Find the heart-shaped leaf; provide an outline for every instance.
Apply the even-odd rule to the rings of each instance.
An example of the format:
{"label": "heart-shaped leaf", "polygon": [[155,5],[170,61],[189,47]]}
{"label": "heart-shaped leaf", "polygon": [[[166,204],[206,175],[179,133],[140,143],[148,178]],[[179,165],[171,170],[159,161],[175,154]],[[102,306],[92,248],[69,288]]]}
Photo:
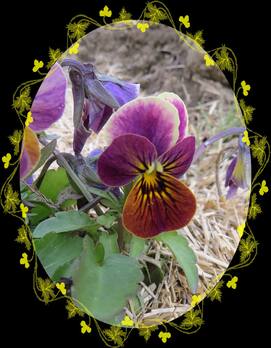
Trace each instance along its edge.
{"label": "heart-shaped leaf", "polygon": [[69,186],[69,181],[66,172],[64,168],[58,168],[57,170],[51,169],[53,170],[48,170],[45,175],[39,188],[39,191],[54,202],[56,202],[59,194],[62,191],[68,186]]}
{"label": "heart-shaped leaf", "polygon": [[186,239],[175,231],[176,232],[169,232],[161,233],[156,239],[166,244],[171,250],[175,256],[179,264],[183,270],[185,274],[190,288],[193,293],[196,293],[198,284],[198,273],[196,265],[197,260],[195,255],[192,249],[190,248]]}
{"label": "heart-shaped leaf", "polygon": [[145,247],[146,242],[144,239],[137,237],[133,235],[130,242],[130,250],[129,255],[136,258],[140,256],[143,252]]}
{"label": "heart-shaped leaf", "polygon": [[119,316],[130,297],[135,296],[138,288],[138,283],[144,279],[137,260],[121,254],[113,254],[106,258],[102,265],[98,265],[95,258],[95,251],[93,242],[87,235],[84,240],[83,252],[80,261],[79,267],[74,271],[73,280],[72,295],[85,311],[99,320],[103,321],[112,325],[118,323]]}
{"label": "heart-shaped leaf", "polygon": [[99,236],[99,242],[103,244],[105,254],[104,257],[105,259],[109,256],[113,254],[119,253],[119,249],[117,240],[118,236],[117,233],[110,234],[107,232],[101,232]]}
{"label": "heart-shaped leaf", "polygon": [[53,232],[58,233],[75,231],[82,230],[86,230],[90,232],[93,230],[94,233],[98,227],[95,221],[90,219],[90,218],[86,213],[77,211],[67,211],[65,212],[56,212],[55,216],[41,222],[35,229],[33,233],[33,238],[39,238],[43,237],[47,234]]}
{"label": "heart-shaped leaf", "polygon": [[43,238],[35,240],[34,241],[36,252],[45,270],[49,276],[52,280],[59,280],[59,274],[56,279],[54,277],[54,276],[58,269],[62,266],[73,260],[80,255],[81,251],[82,251],[83,239],[77,236],[73,236],[69,234],[62,234],[50,233]]}

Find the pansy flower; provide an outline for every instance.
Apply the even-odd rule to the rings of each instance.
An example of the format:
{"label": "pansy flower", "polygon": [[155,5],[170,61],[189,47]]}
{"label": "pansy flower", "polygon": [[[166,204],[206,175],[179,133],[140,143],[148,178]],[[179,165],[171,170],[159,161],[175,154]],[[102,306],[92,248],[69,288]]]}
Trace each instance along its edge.
{"label": "pansy flower", "polygon": [[250,150],[248,146],[242,141],[242,136],[240,136],[238,142],[238,151],[237,156],[234,157],[229,166],[226,173],[225,187],[228,187],[227,199],[231,199],[236,195],[238,188],[247,189],[249,188],[251,180],[251,161]]}
{"label": "pansy flower", "polygon": [[151,238],[162,232],[175,230],[187,225],[194,215],[196,208],[196,201],[194,195],[186,185],[178,180],[187,171],[192,161],[195,149],[195,140],[193,136],[184,137],[187,126],[187,112],[184,104],[178,96],[172,93],[164,93],[157,97],[148,97],[138,98],[124,105],[113,114],[105,126],[103,133],[110,144],[98,159],[98,175],[107,186],[118,187],[134,182],[124,204],[122,218],[123,225],[127,230],[141,238]]}

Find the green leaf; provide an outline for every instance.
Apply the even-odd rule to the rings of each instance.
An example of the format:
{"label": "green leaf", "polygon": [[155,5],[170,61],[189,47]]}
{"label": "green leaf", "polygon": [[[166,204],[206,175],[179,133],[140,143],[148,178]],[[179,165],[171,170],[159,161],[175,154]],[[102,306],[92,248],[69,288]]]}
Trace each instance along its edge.
{"label": "green leaf", "polygon": [[55,210],[54,209],[49,207],[43,203],[38,203],[36,206],[31,209],[31,213],[29,214],[28,215],[32,227],[35,227],[37,224],[46,219],[50,216],[54,214]]}
{"label": "green leaf", "polygon": [[54,277],[57,270],[62,266],[73,260],[80,255],[81,251],[82,251],[83,239],[77,236],[73,236],[69,234],[59,234],[51,233],[42,238],[34,241],[36,252],[45,270],[51,279],[55,280],[59,280],[60,275],[58,274],[56,279]]}
{"label": "green leaf", "polygon": [[96,261],[98,264],[102,264],[104,259],[105,254],[105,250],[103,244],[99,242],[95,247],[95,255]]}
{"label": "green leaf", "polygon": [[132,236],[130,243],[130,250],[129,255],[136,258],[140,256],[143,252],[145,247],[145,240],[141,238],[135,237],[137,236]]}
{"label": "green leaf", "polygon": [[64,168],[58,168],[57,170],[51,169],[53,170],[48,170],[45,175],[39,189],[41,193],[43,193],[46,197],[50,199],[55,203],[56,203],[59,193],[63,191],[68,185],[69,187],[69,181],[66,172]]}
{"label": "green leaf", "polygon": [[190,288],[193,293],[196,293],[198,284],[198,273],[196,265],[197,260],[195,255],[193,251],[189,246],[187,240],[181,235],[177,234],[177,232],[164,232],[159,235],[156,239],[166,244],[171,250],[175,256],[179,264],[183,270],[185,274]]}
{"label": "green leaf", "polygon": [[102,266],[97,264],[95,258],[95,254],[93,241],[87,236],[84,239],[83,251],[78,269],[74,271],[73,282],[72,295],[82,306],[87,313],[104,322],[116,325],[119,321],[119,316],[130,297],[135,296],[138,289],[138,283],[143,280],[143,275],[140,269],[140,266],[136,260],[127,256],[119,254],[114,254],[106,258]]}
{"label": "green leaf", "polygon": [[99,224],[105,227],[106,228],[110,228],[113,224],[117,218],[117,216],[109,213],[106,213],[103,215],[98,216],[96,220],[98,224]]}
{"label": "green leaf", "polygon": [[39,162],[38,163],[28,175],[27,177],[29,177],[41,167],[42,167],[54,151],[57,144],[57,140],[55,139],[53,140],[41,149]]}
{"label": "green leaf", "polygon": [[33,233],[33,238],[39,238],[43,237],[47,234],[53,232],[58,233],[75,231],[82,230],[87,230],[91,233],[91,229],[96,230],[98,226],[86,213],[77,211],[69,211],[65,212],[57,212],[54,217],[48,219],[41,222],[35,229]]}
{"label": "green leaf", "polygon": [[101,232],[99,240],[103,245],[105,253],[104,257],[105,259],[110,255],[119,253],[119,249],[117,239],[118,238],[117,233],[110,234],[107,232]]}

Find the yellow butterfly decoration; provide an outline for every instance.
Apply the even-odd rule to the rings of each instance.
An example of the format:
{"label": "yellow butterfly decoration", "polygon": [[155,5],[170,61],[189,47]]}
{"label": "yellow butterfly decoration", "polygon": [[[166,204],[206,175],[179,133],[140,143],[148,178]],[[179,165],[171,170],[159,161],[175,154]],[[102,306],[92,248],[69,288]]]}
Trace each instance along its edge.
{"label": "yellow butterfly decoration", "polygon": [[231,280],[226,283],[228,284],[226,284],[228,288],[236,289],[237,287],[238,277],[236,276],[234,276]]}
{"label": "yellow butterfly decoration", "polygon": [[69,50],[69,54],[78,54],[79,50],[78,51],[79,47],[79,43],[78,42],[76,43],[72,46],[71,46]]}
{"label": "yellow butterfly decoration", "polygon": [[102,17],[111,17],[112,15],[112,11],[107,7],[109,6],[104,6],[103,10],[101,10],[99,11],[99,15]]}
{"label": "yellow butterfly decoration", "polygon": [[163,341],[161,342],[166,343],[167,341],[167,339],[171,338],[171,334],[170,332],[166,332],[160,331],[159,335],[157,336]]}
{"label": "yellow butterfly decoration", "polygon": [[149,24],[147,23],[138,23],[137,26],[138,29],[142,31],[140,32],[144,32],[143,33],[149,28]]}
{"label": "yellow butterfly decoration", "polygon": [[10,153],[7,153],[6,155],[2,157],[2,161],[4,164],[4,168],[7,169],[9,167],[10,163],[10,161],[12,157]]}
{"label": "yellow butterfly decoration", "polygon": [[20,260],[20,264],[25,266],[26,269],[29,268],[30,265],[28,259],[28,255],[25,253],[23,253],[21,258]]}
{"label": "yellow butterfly decoration", "polygon": [[36,58],[34,61],[34,66],[32,70],[33,72],[37,72],[38,70],[44,66],[44,65],[43,61],[38,61]]}
{"label": "yellow butterfly decoration", "polygon": [[83,319],[80,323],[81,327],[81,333],[83,334],[87,332],[88,333],[90,333],[92,330],[90,326],[86,324],[86,323]]}
{"label": "yellow butterfly decoration", "polygon": [[130,319],[130,317],[126,315],[125,317],[121,322],[122,325],[125,326],[133,326],[134,323],[132,319]]}
{"label": "yellow butterfly decoration", "polygon": [[244,96],[248,96],[248,91],[250,91],[251,87],[249,84],[245,84],[247,83],[243,80],[241,83],[241,86],[243,90],[243,94]]}
{"label": "yellow butterfly decoration", "polygon": [[188,29],[190,26],[189,17],[187,14],[186,16],[182,17],[184,16],[180,16],[179,19],[179,20],[185,27],[186,28]]}
{"label": "yellow butterfly decoration", "polygon": [[26,214],[28,211],[29,210],[28,207],[27,207],[22,203],[21,202],[20,207],[22,215],[22,218],[26,218],[27,216],[27,214]]}
{"label": "yellow butterfly decoration", "polygon": [[66,291],[67,292],[65,287],[65,283],[63,282],[59,283],[56,283],[56,287],[59,289],[62,294],[62,295],[66,295]]}
{"label": "yellow butterfly decoration", "polygon": [[27,117],[25,122],[25,126],[28,127],[30,123],[31,124],[33,121],[33,119],[31,111],[30,111],[27,113]]}
{"label": "yellow butterfly decoration", "polygon": [[246,143],[247,147],[248,146],[250,145],[250,141],[248,135],[248,131],[244,131],[244,136],[242,138],[242,142]]}
{"label": "yellow butterfly decoration", "polygon": [[263,180],[261,184],[261,187],[259,191],[259,194],[263,196],[263,195],[269,191],[269,189],[266,185],[266,180]]}
{"label": "yellow butterfly decoration", "polygon": [[205,62],[206,66],[214,66],[215,64],[214,60],[207,54],[205,54],[204,57]]}
{"label": "yellow butterfly decoration", "polygon": [[239,235],[240,238],[242,238],[244,231],[245,227],[245,223],[243,223],[237,227],[237,231]]}
{"label": "yellow butterfly decoration", "polygon": [[191,306],[193,307],[199,303],[202,299],[202,295],[201,294],[199,295],[193,295],[192,297]]}

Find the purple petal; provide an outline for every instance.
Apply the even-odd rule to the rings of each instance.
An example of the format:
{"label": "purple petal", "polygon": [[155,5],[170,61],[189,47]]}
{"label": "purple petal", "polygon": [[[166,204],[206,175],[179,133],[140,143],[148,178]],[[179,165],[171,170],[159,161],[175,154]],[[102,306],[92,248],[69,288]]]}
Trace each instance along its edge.
{"label": "purple petal", "polygon": [[95,101],[91,101],[89,105],[89,128],[93,130],[96,134],[98,134],[108,120],[112,114],[113,113],[113,109],[109,106],[99,103],[101,102]]}
{"label": "purple petal", "polygon": [[70,79],[72,83],[73,103],[74,107],[73,115],[73,119],[74,127],[76,128],[79,126],[81,117],[83,112],[85,95],[83,77],[81,73],[75,69],[71,68],[69,73]]}
{"label": "purple petal", "polygon": [[110,144],[115,138],[121,135],[129,133],[140,135],[145,137],[155,145],[158,155],[162,154],[175,144],[178,138],[179,117],[178,114],[177,109],[168,102],[157,97],[145,97],[143,98],[137,98],[124,105],[113,114],[107,123],[105,130],[105,136]]}
{"label": "purple petal", "polygon": [[30,163],[28,155],[25,149],[23,149],[22,155],[20,161],[20,178],[24,178],[30,170],[29,171],[30,166],[29,161]]}
{"label": "purple petal", "polygon": [[234,158],[231,162],[227,169],[225,183],[225,187],[229,186],[230,184],[230,180],[231,182],[232,178],[233,171],[236,165],[237,161],[237,157],[234,157]]}
{"label": "purple petal", "polygon": [[74,130],[74,134],[73,147],[75,154],[80,154],[89,136],[90,136],[93,130],[96,134],[100,131],[104,124],[109,118],[112,115],[113,109],[97,101],[90,101],[87,99],[85,99],[84,104],[82,116],[79,121],[79,125]]}
{"label": "purple petal", "polygon": [[121,106],[134,99],[138,97],[139,96],[140,86],[139,84],[135,84],[127,82],[121,82],[120,84],[112,82],[107,81],[103,82],[102,82],[107,91],[114,96],[114,97],[118,102]]}
{"label": "purple petal", "polygon": [[74,152],[76,155],[80,154],[89,136],[90,136],[92,132],[89,128],[88,126],[89,122],[89,118],[88,113],[89,103],[87,99],[85,99],[82,116],[80,120],[79,121],[79,126],[75,128],[74,129],[73,148]]}
{"label": "purple petal", "polygon": [[100,155],[101,155],[101,154],[103,151],[101,149],[97,148],[93,150],[88,154],[87,158],[88,157],[90,159],[94,158],[92,157],[96,157]]}
{"label": "purple petal", "polygon": [[142,136],[131,134],[125,134],[114,139],[112,143],[103,153],[99,158],[98,163],[98,174],[101,180],[108,186],[121,186],[127,184],[140,174],[146,171],[153,161],[156,159],[157,155],[154,145],[149,140]]}
{"label": "purple petal", "polygon": [[57,62],[51,69],[45,78],[37,93],[32,105],[31,109],[33,120],[29,127],[36,131],[40,131],[44,130],[48,128],[62,116],[65,106],[65,97],[67,82],[64,72],[60,65]]}
{"label": "purple petal", "polygon": [[234,197],[236,195],[238,188],[237,184],[236,186],[232,181],[229,185],[229,187],[226,197],[226,199],[230,199]]}
{"label": "purple petal", "polygon": [[195,136],[189,136],[176,144],[176,145],[169,150],[163,154],[158,158],[159,162],[162,164],[164,172],[173,176],[179,177],[185,173],[191,164],[195,150]]}
{"label": "purple petal", "polygon": [[178,141],[182,140],[184,137],[186,133],[188,125],[188,115],[186,107],[182,99],[177,95],[173,93],[167,92],[161,93],[158,97],[163,99],[166,100],[172,104],[177,108],[179,115],[180,122],[179,127],[179,137]]}

